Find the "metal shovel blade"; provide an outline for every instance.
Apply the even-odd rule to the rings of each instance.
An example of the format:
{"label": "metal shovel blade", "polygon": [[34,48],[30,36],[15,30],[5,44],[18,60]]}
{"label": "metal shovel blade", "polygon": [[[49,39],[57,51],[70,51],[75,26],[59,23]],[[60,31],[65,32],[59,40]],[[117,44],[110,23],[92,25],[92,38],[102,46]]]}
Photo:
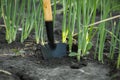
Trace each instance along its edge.
{"label": "metal shovel blade", "polygon": [[42,54],[44,59],[48,59],[55,58],[60,58],[67,55],[66,52],[67,54],[66,50],[67,52],[66,48],[66,44],[64,43],[56,43],[56,47],[53,49],[47,44],[46,43],[43,47],[42,45],[41,48]]}

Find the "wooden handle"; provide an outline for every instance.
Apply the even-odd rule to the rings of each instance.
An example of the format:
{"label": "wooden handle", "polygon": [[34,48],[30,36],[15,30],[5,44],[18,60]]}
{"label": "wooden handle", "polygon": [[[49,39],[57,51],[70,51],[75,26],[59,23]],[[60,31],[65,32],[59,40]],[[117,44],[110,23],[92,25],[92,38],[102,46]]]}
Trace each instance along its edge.
{"label": "wooden handle", "polygon": [[43,5],[44,13],[44,17],[45,21],[52,21],[52,15],[51,2],[50,0],[43,0]]}

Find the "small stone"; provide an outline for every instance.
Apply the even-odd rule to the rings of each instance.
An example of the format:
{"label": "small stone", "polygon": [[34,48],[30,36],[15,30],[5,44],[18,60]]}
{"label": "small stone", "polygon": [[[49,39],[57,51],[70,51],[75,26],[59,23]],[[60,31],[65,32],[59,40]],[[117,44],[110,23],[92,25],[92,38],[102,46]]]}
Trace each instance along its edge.
{"label": "small stone", "polygon": [[80,68],[79,63],[72,62],[72,65],[71,63],[70,68],[75,69],[79,69]]}

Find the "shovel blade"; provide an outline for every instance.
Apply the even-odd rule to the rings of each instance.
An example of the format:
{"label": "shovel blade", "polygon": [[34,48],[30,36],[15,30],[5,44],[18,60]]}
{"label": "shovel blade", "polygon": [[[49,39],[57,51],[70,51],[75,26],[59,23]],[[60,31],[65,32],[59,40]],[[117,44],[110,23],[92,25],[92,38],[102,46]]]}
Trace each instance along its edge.
{"label": "shovel blade", "polygon": [[49,48],[51,47],[47,44],[41,47],[42,54],[44,59],[58,58],[62,58],[62,57],[67,55],[66,44],[64,43],[57,43],[56,46],[56,48],[52,49],[53,48]]}

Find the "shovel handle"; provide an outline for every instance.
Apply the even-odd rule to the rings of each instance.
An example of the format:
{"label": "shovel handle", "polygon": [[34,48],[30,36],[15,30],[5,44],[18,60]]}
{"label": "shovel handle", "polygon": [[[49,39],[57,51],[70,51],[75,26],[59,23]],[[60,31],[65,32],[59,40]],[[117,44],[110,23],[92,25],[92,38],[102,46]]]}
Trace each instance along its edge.
{"label": "shovel handle", "polygon": [[52,15],[51,2],[50,0],[43,0],[43,4],[44,14],[44,20],[47,21],[52,21]]}
{"label": "shovel handle", "polygon": [[50,48],[54,49],[56,45],[55,45],[54,41],[54,37],[53,33],[54,35],[53,30],[53,22],[52,15],[51,2],[50,0],[43,0],[43,7],[44,13],[44,17],[46,28],[48,40],[48,45],[49,43]]}

